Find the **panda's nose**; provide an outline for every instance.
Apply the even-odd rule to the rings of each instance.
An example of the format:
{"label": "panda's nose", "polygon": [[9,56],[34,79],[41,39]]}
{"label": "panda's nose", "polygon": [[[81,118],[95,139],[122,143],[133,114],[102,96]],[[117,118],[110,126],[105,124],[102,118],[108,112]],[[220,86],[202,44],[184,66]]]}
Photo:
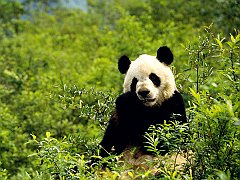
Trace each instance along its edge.
{"label": "panda's nose", "polygon": [[148,95],[150,91],[149,90],[145,90],[143,91],[139,91],[138,94],[144,98]]}

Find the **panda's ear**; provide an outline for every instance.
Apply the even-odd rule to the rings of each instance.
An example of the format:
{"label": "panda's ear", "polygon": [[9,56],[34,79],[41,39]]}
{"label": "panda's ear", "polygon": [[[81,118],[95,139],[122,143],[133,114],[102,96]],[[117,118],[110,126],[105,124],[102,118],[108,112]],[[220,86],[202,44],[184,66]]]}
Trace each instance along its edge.
{"label": "panda's ear", "polygon": [[123,74],[125,74],[129,68],[129,67],[131,63],[130,59],[125,55],[124,55],[120,57],[118,61],[118,70]]}
{"label": "panda's ear", "polygon": [[157,59],[161,62],[166,63],[164,64],[170,65],[173,61],[173,55],[170,49],[170,48],[167,47],[167,46],[163,46],[159,48],[157,52]]}

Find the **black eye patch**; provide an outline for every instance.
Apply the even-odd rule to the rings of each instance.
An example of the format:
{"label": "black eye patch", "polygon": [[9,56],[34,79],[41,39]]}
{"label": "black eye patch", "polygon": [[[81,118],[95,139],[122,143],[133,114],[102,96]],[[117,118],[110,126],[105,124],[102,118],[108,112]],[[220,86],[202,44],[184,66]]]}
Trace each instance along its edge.
{"label": "black eye patch", "polygon": [[155,86],[159,87],[161,83],[161,81],[159,77],[154,73],[151,73],[149,76],[149,78],[153,83]]}
{"label": "black eye patch", "polygon": [[136,86],[138,81],[137,78],[134,77],[132,80],[131,87],[131,92],[135,92],[136,90]]}

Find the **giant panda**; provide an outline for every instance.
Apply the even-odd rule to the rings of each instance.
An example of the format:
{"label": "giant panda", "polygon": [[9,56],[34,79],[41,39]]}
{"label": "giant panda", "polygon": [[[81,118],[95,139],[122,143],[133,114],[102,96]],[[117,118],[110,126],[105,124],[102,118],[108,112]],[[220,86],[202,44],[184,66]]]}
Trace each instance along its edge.
{"label": "giant panda", "polygon": [[146,140],[143,136],[151,125],[162,124],[164,120],[169,121],[173,119],[185,123],[186,121],[186,114],[183,99],[176,87],[174,76],[169,66],[173,61],[173,55],[170,49],[166,46],[162,46],[157,51],[156,56],[153,56],[145,54],[139,56],[136,60],[132,61],[125,55],[121,57],[118,62],[118,68],[121,74],[125,74],[125,77],[123,85],[124,92],[116,99],[116,107],[107,127],[103,138],[100,144],[101,146],[100,156],[104,157],[113,153],[117,155],[121,154],[126,148],[133,147],[139,147],[142,152],[147,152],[145,145]]}

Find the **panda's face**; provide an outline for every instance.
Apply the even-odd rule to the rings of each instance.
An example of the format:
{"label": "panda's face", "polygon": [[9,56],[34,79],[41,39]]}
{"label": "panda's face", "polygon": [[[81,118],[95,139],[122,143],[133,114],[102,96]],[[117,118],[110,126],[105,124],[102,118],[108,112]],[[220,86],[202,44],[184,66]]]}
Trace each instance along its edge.
{"label": "panda's face", "polygon": [[[165,63],[160,61],[156,57],[148,55],[141,55],[134,61],[128,61],[128,63],[122,64],[119,68],[120,72],[126,73],[125,77],[124,82],[124,92],[135,92],[140,101],[146,106],[156,106],[161,105],[164,101],[168,99],[173,95],[176,88],[173,74],[169,66]],[[126,72],[122,70],[127,68]],[[126,62],[127,57],[124,56]]]}

